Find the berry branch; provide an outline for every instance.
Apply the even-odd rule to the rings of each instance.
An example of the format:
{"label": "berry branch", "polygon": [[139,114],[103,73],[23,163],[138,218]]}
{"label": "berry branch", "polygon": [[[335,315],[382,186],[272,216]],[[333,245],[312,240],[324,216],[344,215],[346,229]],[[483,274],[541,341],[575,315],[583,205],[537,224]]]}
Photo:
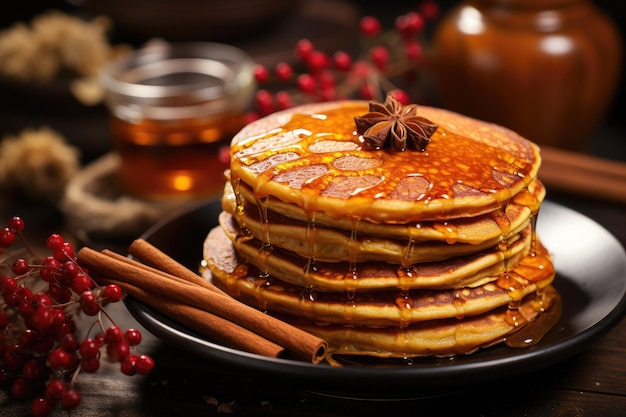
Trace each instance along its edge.
{"label": "berry branch", "polygon": [[[28,243],[22,232],[26,223],[16,216],[9,220],[7,226],[0,230],[0,388],[6,389],[9,395],[16,400],[31,400],[31,411],[34,416],[47,416],[57,404],[68,410],[78,407],[81,399],[75,382],[81,372],[94,373],[100,368],[103,350],[108,361],[118,363],[124,375],[148,374],[154,366],[153,358],[135,351],[143,336],[137,329],[122,330],[105,309],[107,304],[120,301],[123,296],[122,289],[116,285],[98,286],[87,270],[78,264],[71,244],[58,234],[51,234],[44,243],[50,252],[48,256],[38,255]],[[93,320],[81,342],[77,334],[76,320],[91,316]]]}
{"label": "berry branch", "polygon": [[258,63],[254,69],[254,76],[260,88],[256,91],[254,111],[249,113],[249,122],[278,110],[283,110],[303,103],[347,99],[362,99],[383,101],[389,92],[402,104],[408,104],[417,97],[399,84],[416,86],[422,68],[428,65],[428,59],[424,33],[428,23],[433,22],[439,15],[439,7],[433,0],[423,0],[416,11],[411,11],[396,18],[392,29],[384,31],[378,18],[371,16],[364,16],[359,23],[360,52],[356,58],[346,51],[340,50],[330,53],[317,49],[309,39],[301,39],[295,44],[294,51],[296,61],[293,65],[286,62],[280,62],[272,69]]}

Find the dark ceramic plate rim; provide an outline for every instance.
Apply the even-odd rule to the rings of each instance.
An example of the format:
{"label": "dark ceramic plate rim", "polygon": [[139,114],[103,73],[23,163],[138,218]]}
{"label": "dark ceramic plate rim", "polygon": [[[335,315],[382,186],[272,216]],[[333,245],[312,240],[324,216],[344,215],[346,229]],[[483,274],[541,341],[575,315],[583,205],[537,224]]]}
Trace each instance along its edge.
{"label": "dark ceramic plate rim", "polygon": [[[482,350],[472,355],[448,359],[427,358],[416,360],[412,366],[388,367],[334,367],[278,358],[270,358],[233,349],[211,342],[163,316],[130,296],[125,299],[126,306],[139,323],[165,342],[206,359],[208,364],[253,377],[280,378],[299,388],[314,390],[353,397],[375,390],[379,397],[413,395],[416,391],[449,389],[469,383],[483,382],[530,373],[562,361],[582,351],[621,319],[626,309],[626,253],[617,239],[596,222],[568,208],[545,200],[539,217],[538,232],[544,244],[554,255],[557,274],[555,285],[564,299],[564,312],[562,318],[540,343],[530,348],[516,349],[500,346]],[[194,234],[201,236],[217,223],[216,216],[220,209],[220,201],[208,201],[194,205],[164,219],[140,236],[156,245],[153,240],[159,233],[171,234],[177,223],[197,217],[200,221]],[[185,234],[179,230],[170,238],[183,245],[171,244],[175,247],[168,254],[174,258],[190,248],[197,252],[203,240],[187,240]],[[585,288],[591,281],[586,273],[588,256],[596,256],[599,250],[603,254],[600,273],[596,275],[595,287]],[[585,303],[582,310],[568,311],[568,295]],[[562,257],[573,258],[575,262],[562,263]],[[597,295],[598,287],[609,287]],[[587,240],[582,242],[579,236],[587,236]],[[168,253],[168,248],[159,248]]]}

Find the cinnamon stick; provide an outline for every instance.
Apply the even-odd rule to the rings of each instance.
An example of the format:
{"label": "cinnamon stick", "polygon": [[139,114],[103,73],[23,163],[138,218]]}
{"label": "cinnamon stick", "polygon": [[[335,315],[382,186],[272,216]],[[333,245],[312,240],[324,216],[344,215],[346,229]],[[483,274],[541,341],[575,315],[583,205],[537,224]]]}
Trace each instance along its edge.
{"label": "cinnamon stick", "polygon": [[626,163],[546,146],[541,146],[542,164],[539,173],[539,179],[550,189],[557,189],[577,195],[586,196],[605,200],[616,203],[626,203]]}
{"label": "cinnamon stick", "polygon": [[199,334],[227,347],[271,357],[279,357],[285,352],[284,348],[264,338],[253,332],[220,317],[189,305],[182,304],[170,298],[146,290],[128,283],[96,275],[97,281],[101,284],[116,284],[123,288],[131,296]]}
{"label": "cinnamon stick", "polygon": [[129,254],[145,263],[149,264],[158,269],[166,272],[172,275],[180,277],[188,281],[219,293],[226,295],[223,291],[190,270],[163,252],[143,239],[136,239],[129,247]]}
{"label": "cinnamon stick", "polygon": [[77,252],[78,261],[90,270],[109,278],[115,279],[142,289],[206,311],[253,331],[262,336],[285,348],[297,357],[318,363],[323,359],[327,348],[325,341],[298,328],[273,317],[238,301],[228,296],[189,282],[182,282],[174,276],[169,277],[161,273],[156,273],[145,268],[134,265],[128,258],[111,256],[85,247]]}

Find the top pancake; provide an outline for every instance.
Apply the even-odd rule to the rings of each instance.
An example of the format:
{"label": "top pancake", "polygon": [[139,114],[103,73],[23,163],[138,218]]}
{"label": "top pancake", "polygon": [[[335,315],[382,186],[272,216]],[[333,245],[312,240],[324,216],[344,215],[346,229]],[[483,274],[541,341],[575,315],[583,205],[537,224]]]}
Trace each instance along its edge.
{"label": "top pancake", "polygon": [[418,114],[439,125],[425,151],[376,149],[366,145],[356,131],[354,118],[368,113],[368,103],[364,101],[342,101],[304,105],[273,114],[248,125],[234,137],[231,146],[230,177],[235,188],[240,181],[250,186],[258,202],[273,197],[301,208],[309,218],[319,211],[332,218],[348,218],[376,223],[401,223],[475,216],[490,212],[500,207],[523,190],[535,179],[541,162],[538,147],[514,132],[503,127],[469,118],[446,110],[418,105]]}

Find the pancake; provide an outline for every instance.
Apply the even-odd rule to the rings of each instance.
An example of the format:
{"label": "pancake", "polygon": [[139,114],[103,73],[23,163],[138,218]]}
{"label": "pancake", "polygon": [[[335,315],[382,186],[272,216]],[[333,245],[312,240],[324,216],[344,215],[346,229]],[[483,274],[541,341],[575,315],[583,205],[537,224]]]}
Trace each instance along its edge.
{"label": "pancake", "polygon": [[[215,284],[244,302],[263,310],[282,313],[314,321],[348,325],[387,326],[403,327],[416,322],[449,318],[460,318],[477,315],[501,306],[513,306],[526,296],[546,287],[553,282],[554,272],[549,256],[540,244],[532,254],[527,255],[505,274],[497,274],[493,280],[474,288],[466,287],[438,290],[433,289],[372,291],[366,292],[355,290],[339,292],[323,292],[313,288],[289,284],[242,261],[220,227],[210,232],[205,244],[207,248],[222,248],[210,252],[205,260],[212,274],[212,279]],[[342,279],[346,273],[341,273]]]}
{"label": "pancake", "polygon": [[[424,221],[408,223],[373,223],[363,220],[353,223],[347,218],[331,218],[323,212],[315,212],[315,226],[347,230],[355,228],[357,235],[378,236],[405,240],[409,238],[420,241],[433,240],[474,244],[499,238],[512,230],[516,230],[536,212],[545,196],[546,190],[542,183],[536,179],[529,184],[523,199],[515,198],[503,207],[486,214],[474,217],[450,219],[446,222],[436,221]],[[269,195],[264,204],[268,216],[266,220],[275,227],[279,225],[286,226],[299,223],[305,226],[311,220],[300,207],[285,203]],[[248,186],[240,183],[238,190],[243,206],[242,221],[247,224],[261,221],[256,199]],[[222,199],[224,210],[232,214],[237,211],[236,198],[229,180],[225,185]],[[268,218],[274,215],[276,219]]]}
{"label": "pancake", "polygon": [[504,306],[479,315],[461,320],[455,319],[425,321],[404,328],[396,327],[377,328],[373,327],[350,327],[332,324],[322,324],[281,316],[280,318],[326,340],[333,349],[329,351],[327,360],[333,365],[340,365],[336,360],[337,355],[362,356],[371,356],[381,358],[400,358],[404,359],[429,356],[446,357],[471,354],[482,348],[486,348],[505,341],[510,336],[521,330],[526,326],[531,326],[540,314],[545,314],[552,309],[557,310],[561,302],[560,296],[552,286],[548,286],[542,293],[530,295],[522,300],[518,307],[514,310]]}
{"label": "pancake", "polygon": [[[232,140],[230,171],[236,194],[240,182],[251,186],[257,201],[271,196],[300,208],[308,219],[312,213],[322,212],[333,219],[366,220],[375,223],[401,223],[475,216],[496,210],[525,189],[536,177],[541,161],[538,147],[510,130],[441,109],[419,106],[419,115],[438,122],[439,126],[425,152],[400,152],[365,147],[354,126],[354,117],[368,112],[368,102],[316,103],[272,114],[243,128]],[[327,144],[320,148],[314,147],[320,142]]]}
{"label": "pancake", "polygon": [[[315,258],[315,266],[310,266],[312,258],[299,256],[296,252],[275,247],[263,257],[257,255],[262,244],[258,239],[242,239],[238,226],[231,215],[223,211],[219,217],[221,228],[243,259],[266,273],[292,284],[310,287],[323,291],[365,291],[392,288],[404,289],[423,288],[458,288],[464,286],[476,286],[495,279],[506,270],[507,263],[514,265],[524,256],[529,253],[532,242],[532,232],[530,226],[506,241],[506,246],[501,242],[495,247],[468,255],[437,262],[433,261],[406,266],[385,262],[361,262],[358,266],[358,280],[353,274],[345,275],[350,266],[345,263],[332,262],[328,263]],[[218,242],[216,238],[207,242],[206,260],[212,257],[209,249],[219,246],[229,246],[225,241]]]}
{"label": "pancake", "polygon": [[[274,210],[266,209],[262,220],[258,209],[250,204],[244,204],[243,212],[234,216],[240,226],[246,228],[254,238],[269,242],[272,246],[289,249],[305,257],[313,257],[319,261],[349,261],[358,262],[377,261],[392,262],[405,265],[438,260],[475,253],[480,250],[492,247],[504,239],[508,240],[528,225],[532,212],[528,207],[511,202],[501,211],[480,216],[475,219],[450,220],[445,223],[435,222],[422,222],[418,224],[388,226],[390,230],[387,234],[383,234],[383,227],[363,221],[358,222],[352,229],[341,229],[337,227],[329,227],[315,219],[315,229],[312,230],[310,222],[295,220],[285,216]],[[230,198],[226,198],[225,211],[235,215],[237,210]],[[537,195],[533,195],[534,200],[543,199],[542,186],[533,187]]]}
{"label": "pancake", "polygon": [[237,299],[324,338],[329,346],[329,363],[336,365],[333,354],[375,357],[451,356],[498,344],[561,301],[552,285],[555,275],[552,259],[536,234],[535,225],[546,190],[536,176],[541,162],[539,147],[511,130],[442,109],[414,105],[402,106],[390,95],[385,103],[348,101],[308,104],[276,113],[249,124],[232,139],[219,225],[208,233],[203,249],[207,278]]}

